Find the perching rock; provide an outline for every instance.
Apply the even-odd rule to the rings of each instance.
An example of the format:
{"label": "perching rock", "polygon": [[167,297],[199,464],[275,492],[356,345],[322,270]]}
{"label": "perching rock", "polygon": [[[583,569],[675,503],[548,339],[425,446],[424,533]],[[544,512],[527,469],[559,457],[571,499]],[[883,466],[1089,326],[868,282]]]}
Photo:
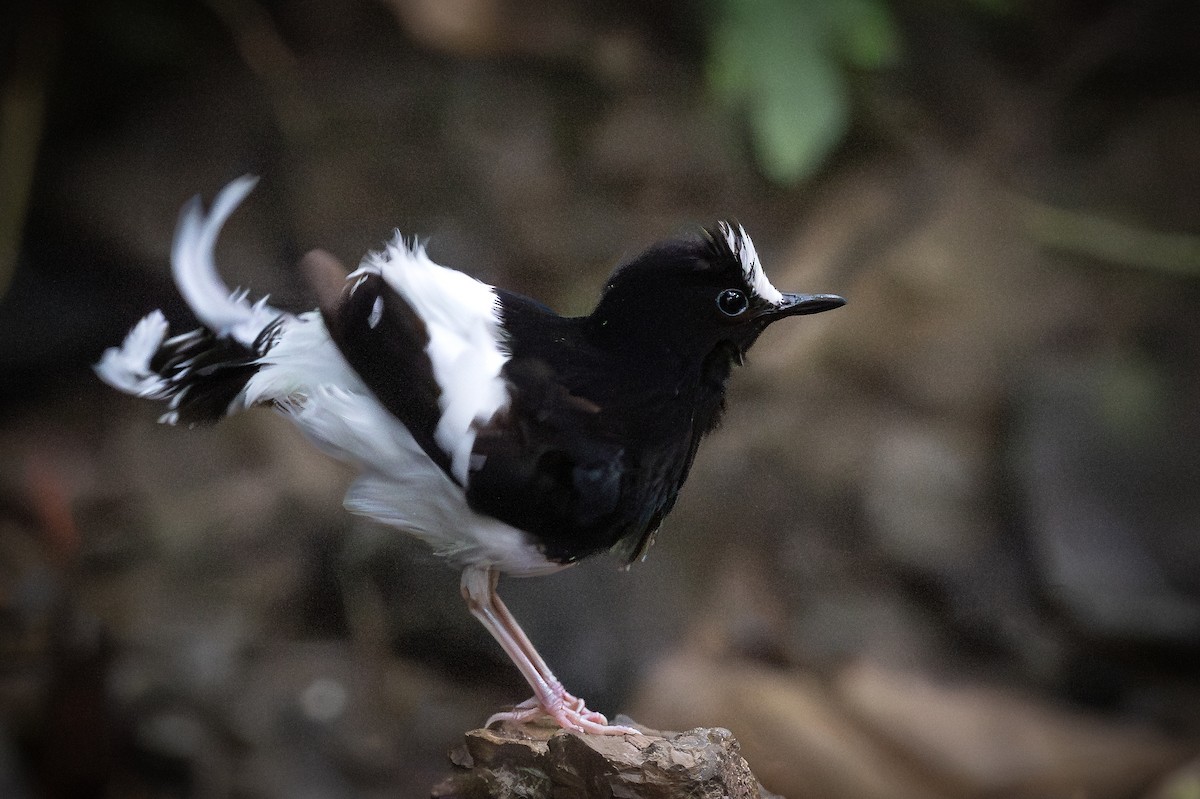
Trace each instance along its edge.
{"label": "perching rock", "polygon": [[698,728],[681,733],[647,730],[622,717],[619,723],[644,729],[645,735],[605,736],[572,734],[554,727],[533,724],[474,730],[466,734],[465,743],[451,752],[450,759],[458,769],[432,790],[433,799],[595,799],[612,797],[636,799],[779,799],[761,787],[741,755],[739,744],[729,731],[721,728]]}

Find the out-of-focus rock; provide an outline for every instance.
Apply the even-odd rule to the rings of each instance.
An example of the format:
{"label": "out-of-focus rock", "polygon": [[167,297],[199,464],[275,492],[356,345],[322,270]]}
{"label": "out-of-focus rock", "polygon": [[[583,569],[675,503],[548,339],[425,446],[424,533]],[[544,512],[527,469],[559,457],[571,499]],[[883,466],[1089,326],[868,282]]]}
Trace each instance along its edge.
{"label": "out-of-focus rock", "polygon": [[1195,751],[1199,742],[1173,738],[1146,724],[1107,719],[1062,708],[1055,704],[976,683],[957,685],[939,683],[921,675],[892,673],[865,664],[846,668],[836,680],[836,694],[848,716],[879,737],[881,745],[910,758],[928,772],[939,774],[956,787],[955,795],[1023,797],[1063,796],[1128,797]]}
{"label": "out-of-focus rock", "polygon": [[1197,756],[1172,772],[1152,788],[1148,793],[1144,794],[1145,799],[1193,799],[1200,796],[1200,756]]}
{"label": "out-of-focus rock", "polygon": [[874,797],[1033,797],[1083,795],[1101,798],[1131,796],[1195,753],[1200,741],[1172,736],[1145,723],[1102,718],[1009,691],[972,684],[944,685],[925,677],[860,664],[845,668],[829,683],[797,670],[773,669],[739,659],[684,652],[662,662],[646,679],[632,707],[639,716],[664,725],[711,724],[718,718],[738,735],[745,753],[766,785],[786,796],[858,799]]}
{"label": "out-of-focus rock", "polygon": [[1119,643],[1141,640],[1193,650],[1200,636],[1200,553],[1195,534],[1200,515],[1194,480],[1200,472],[1200,436],[1195,405],[1196,382],[1172,378],[1165,358],[1114,353],[1072,366],[1047,358],[1022,384],[1012,446],[1038,576],[1055,605],[1089,635]]}
{"label": "out-of-focus rock", "polygon": [[[591,130],[586,153],[589,168],[604,182],[641,195],[649,190],[685,194],[715,194],[723,190],[737,173],[739,166],[729,155],[729,148],[723,147],[723,120],[716,117],[700,117],[684,102],[669,102],[658,96],[643,94],[630,97],[614,104]],[[656,224],[669,229],[673,220],[659,219]]]}
{"label": "out-of-focus rock", "polygon": [[[728,730],[720,728],[699,728],[677,733],[643,729],[644,735],[608,736],[571,734],[554,727],[532,724],[470,731],[464,744],[450,754],[458,770],[432,790],[434,799],[589,799],[593,797],[638,797],[642,799],[670,799],[684,796],[699,799],[769,799],[774,796],[763,789],[740,753],[738,742]],[[633,724],[627,718],[620,723]]]}
{"label": "out-of-focus rock", "polygon": [[575,8],[541,0],[384,0],[401,25],[411,36],[426,46],[461,57],[477,57],[518,54],[549,58],[567,57],[587,44],[590,31]]}
{"label": "out-of-focus rock", "polygon": [[985,440],[971,429],[942,424],[900,424],[881,432],[864,482],[863,499],[871,533],[880,549],[897,564],[927,575],[962,573],[988,547],[997,530],[989,505],[990,450]]}
{"label": "out-of-focus rock", "polygon": [[824,799],[933,799],[955,795],[930,779],[916,763],[908,762],[860,727],[822,682],[808,674],[765,667],[743,660],[683,652],[660,663],[643,682],[631,706],[635,714],[666,727],[721,724],[734,732],[764,785],[790,799],[817,797]]}

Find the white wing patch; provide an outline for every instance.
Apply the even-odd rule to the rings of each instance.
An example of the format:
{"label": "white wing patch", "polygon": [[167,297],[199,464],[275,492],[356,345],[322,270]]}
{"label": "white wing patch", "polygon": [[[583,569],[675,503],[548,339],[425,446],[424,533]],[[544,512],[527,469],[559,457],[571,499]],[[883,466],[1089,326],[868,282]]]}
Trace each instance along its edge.
{"label": "white wing patch", "polygon": [[350,279],[365,273],[380,274],[392,289],[401,294],[426,324],[429,340],[426,350],[441,391],[439,402],[442,414],[435,432],[436,441],[450,456],[452,473],[461,485],[466,485],[477,424],[485,423],[510,402],[507,387],[499,373],[509,357],[501,329],[499,300],[492,287],[465,274],[436,264],[428,256],[423,245],[415,240],[410,244],[398,233],[382,252],[370,253]]}
{"label": "white wing patch", "polygon": [[766,276],[758,257],[752,240],[740,224],[735,229],[729,222],[721,221],[718,226],[733,253],[738,256],[746,283],[758,297],[773,304],[779,304],[783,299],[783,295],[773,285]]}
{"label": "white wing patch", "polygon": [[384,309],[382,295],[375,298],[371,310],[367,319],[367,324],[370,329],[375,329],[381,323]]}

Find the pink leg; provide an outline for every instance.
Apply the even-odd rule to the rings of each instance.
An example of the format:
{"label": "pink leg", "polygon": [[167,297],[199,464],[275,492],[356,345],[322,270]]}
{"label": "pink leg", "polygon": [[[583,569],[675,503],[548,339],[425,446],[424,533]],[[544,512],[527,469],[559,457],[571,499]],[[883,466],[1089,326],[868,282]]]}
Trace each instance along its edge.
{"label": "pink leg", "polygon": [[563,704],[592,722],[602,725],[608,725],[608,719],[599,712],[588,710],[583,699],[575,697],[566,691],[562,684],[558,681],[501,599],[493,588],[492,597],[497,616],[506,629],[518,643],[522,650],[534,665],[539,674],[561,695]]}
{"label": "pink leg", "polygon": [[579,732],[614,735],[637,733],[632,728],[608,724],[604,716],[587,709],[583,701],[569,694],[554,676],[506,607],[495,593],[499,574],[491,569],[468,567],[463,571],[461,588],[470,611],[494,637],[533,689],[534,697],[516,706],[512,712],[497,714],[488,720],[489,724],[497,720],[528,721],[542,712],[554,719],[561,727]]}

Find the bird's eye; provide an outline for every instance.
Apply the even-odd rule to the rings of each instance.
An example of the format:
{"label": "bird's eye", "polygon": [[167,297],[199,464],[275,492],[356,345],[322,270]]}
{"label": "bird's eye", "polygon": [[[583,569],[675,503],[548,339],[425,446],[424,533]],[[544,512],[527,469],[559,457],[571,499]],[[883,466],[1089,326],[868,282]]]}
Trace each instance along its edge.
{"label": "bird's eye", "polygon": [[738,316],[747,310],[749,303],[747,297],[743,292],[736,289],[725,289],[717,297],[717,305],[720,311],[726,315],[732,317]]}

